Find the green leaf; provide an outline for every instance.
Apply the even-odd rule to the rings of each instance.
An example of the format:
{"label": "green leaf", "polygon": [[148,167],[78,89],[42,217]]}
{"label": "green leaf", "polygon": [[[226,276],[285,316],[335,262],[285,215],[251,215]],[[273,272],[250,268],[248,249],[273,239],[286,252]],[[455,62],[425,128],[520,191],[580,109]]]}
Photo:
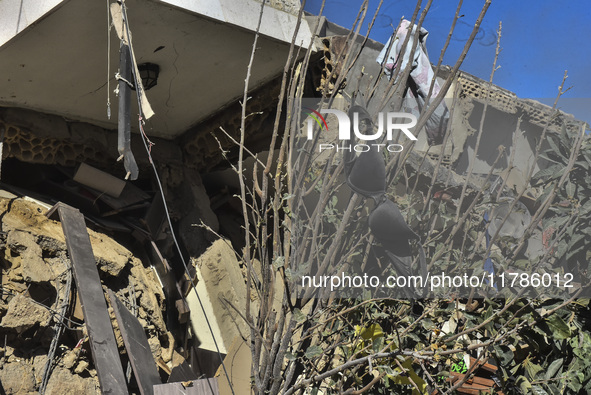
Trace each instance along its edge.
{"label": "green leaf", "polygon": [[588,201],[584,203],[580,209],[581,216],[582,215],[586,215],[590,213],[591,211],[591,200],[588,200]]}
{"label": "green leaf", "polygon": [[483,313],[482,317],[483,321],[487,320],[489,318],[493,315],[493,311],[492,306],[488,306],[487,310],[484,312]]}
{"label": "green leaf", "polygon": [[545,169],[543,169],[537,172],[531,179],[535,180],[545,179],[551,176],[561,169],[564,168],[564,164],[555,164]]}
{"label": "green leaf", "polygon": [[545,377],[546,380],[550,379],[554,377],[561,367],[563,363],[563,357],[559,359],[555,360],[551,363],[546,372]]}
{"label": "green leaf", "polygon": [[433,323],[431,319],[427,318],[422,320],[421,319],[420,323],[424,329],[431,331],[432,330],[438,327]]}
{"label": "green leaf", "polygon": [[293,273],[290,268],[285,268],[284,273],[287,280],[292,280],[293,278]]}
{"label": "green leaf", "polygon": [[525,369],[531,380],[535,380],[538,373],[542,371],[544,369],[540,366],[532,362],[528,358],[524,364]]}
{"label": "green leaf", "polygon": [[408,332],[405,336],[415,341],[416,342],[421,342],[422,340],[416,333],[412,332]]}
{"label": "green leaf", "polygon": [[527,378],[523,376],[519,376],[516,381],[516,383],[522,391],[522,393],[526,394],[530,393],[530,389],[532,388],[531,384]]}
{"label": "green leaf", "polygon": [[306,358],[311,359],[312,359],[322,354],[323,352],[322,348],[318,346],[312,346],[308,348],[305,353]]}
{"label": "green leaf", "polygon": [[525,269],[529,266],[531,261],[527,259],[517,259],[514,264],[515,268],[524,270]]}
{"label": "green leaf", "polygon": [[373,340],[372,348],[374,353],[380,352],[384,345],[384,337],[382,336]]}
{"label": "green leaf", "polygon": [[569,138],[566,126],[566,123],[563,123],[561,128],[561,132],[559,133],[560,141],[561,146],[565,147],[570,152],[571,142]]}
{"label": "green leaf", "polygon": [[289,352],[286,352],[284,356],[288,361],[292,361],[296,359],[296,357],[293,353]]}
{"label": "green leaf", "polygon": [[547,318],[546,321],[552,332],[553,337],[558,340],[566,339],[571,337],[571,331],[568,325],[564,321],[561,317],[556,314],[554,314]]}
{"label": "green leaf", "polygon": [[497,345],[495,345],[494,348],[496,354],[500,361],[502,365],[508,365],[514,358],[514,354],[512,350],[507,346]]}
{"label": "green leaf", "polygon": [[390,366],[385,365],[381,365],[377,367],[379,371],[382,371],[389,375],[394,376],[399,374],[400,373],[399,371],[395,372]]}
{"label": "green leaf", "polygon": [[298,323],[302,323],[302,322],[306,321],[307,317],[306,316],[300,309],[296,308],[293,310],[294,317]]}
{"label": "green leaf", "polygon": [[571,198],[575,196],[576,189],[576,185],[569,180],[568,180],[565,187],[565,190],[568,197]]}
{"label": "green leaf", "polygon": [[531,393],[535,395],[549,395],[543,388],[537,385],[533,385],[531,388]]}
{"label": "green leaf", "polygon": [[555,254],[556,257],[562,257],[567,252],[568,248],[568,244],[565,242],[560,242],[558,245],[558,247]]}
{"label": "green leaf", "polygon": [[552,174],[551,179],[557,179],[562,176],[564,172],[566,169],[566,167],[563,167],[557,170]]}
{"label": "green leaf", "polygon": [[570,389],[574,392],[572,393],[578,393],[579,391],[582,387],[582,385],[577,374],[573,372],[570,375],[569,373],[568,388]]}
{"label": "green leaf", "polygon": [[285,262],[285,258],[282,256],[278,256],[274,259],[273,263],[273,267],[277,270],[282,267],[283,267]]}
{"label": "green leaf", "polygon": [[560,149],[552,136],[549,136],[549,137],[547,140],[553,152],[559,155],[560,155],[560,157],[566,160],[567,159],[562,153]]}
{"label": "green leaf", "polygon": [[544,226],[545,228],[552,227],[559,229],[564,225],[565,225],[568,220],[568,216],[561,216],[557,217],[554,217],[546,221],[544,221]]}
{"label": "green leaf", "polygon": [[545,201],[545,200],[551,192],[552,191],[552,187],[546,187],[542,193],[536,200],[537,203],[540,203]]}
{"label": "green leaf", "polygon": [[548,391],[551,395],[561,395],[562,393],[558,387],[552,383],[548,384],[546,384]]}
{"label": "green leaf", "polygon": [[288,200],[294,198],[295,196],[296,195],[292,194],[285,193],[283,196],[282,200]]}
{"label": "green leaf", "polygon": [[585,234],[581,234],[577,233],[579,234],[574,234],[571,238],[569,242],[569,248],[572,248],[576,243],[585,238]]}

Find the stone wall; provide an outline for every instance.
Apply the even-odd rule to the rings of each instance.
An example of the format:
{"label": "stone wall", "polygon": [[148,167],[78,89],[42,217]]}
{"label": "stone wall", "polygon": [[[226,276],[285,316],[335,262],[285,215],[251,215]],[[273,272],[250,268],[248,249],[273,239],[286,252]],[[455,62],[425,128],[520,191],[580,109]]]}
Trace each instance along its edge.
{"label": "stone wall", "polygon": [[[118,153],[117,148],[117,132],[82,122],[71,121],[59,116],[18,108],[0,108],[0,131],[5,130],[3,152],[3,158],[15,158],[23,162],[67,166],[74,166],[83,161],[101,168],[111,170],[114,174],[119,173],[125,175],[122,162],[117,162]],[[159,147],[151,152],[156,161],[180,168],[182,155],[178,146],[166,140],[155,138],[150,139]],[[143,144],[139,135],[132,135],[132,150],[140,167],[147,168],[149,163]]]}

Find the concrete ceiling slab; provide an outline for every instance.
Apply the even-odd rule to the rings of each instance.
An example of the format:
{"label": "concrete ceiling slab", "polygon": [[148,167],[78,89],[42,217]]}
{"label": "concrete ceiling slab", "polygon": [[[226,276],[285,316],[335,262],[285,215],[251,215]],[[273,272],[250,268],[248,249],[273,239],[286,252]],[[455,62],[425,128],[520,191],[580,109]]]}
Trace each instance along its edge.
{"label": "concrete ceiling slab", "polygon": [[[252,46],[257,19],[247,17],[257,15],[261,4],[251,0],[234,1],[190,2],[183,0],[155,1],[126,0],[135,55],[138,63],[150,62],[160,65],[158,84],[146,93],[156,115],[148,121],[146,132],[150,135],[173,139],[217,110],[241,96]],[[108,128],[117,128],[117,98],[113,92],[117,85],[114,76],[118,69],[119,41],[113,28],[108,34],[107,9],[106,1],[58,1],[44,1],[42,10],[29,10],[30,18],[3,30],[0,40],[0,105],[23,107],[92,123]],[[261,85],[281,72],[286,61],[296,16],[266,6],[263,16],[264,29],[258,43],[250,84],[253,88]],[[6,5],[16,0],[2,0],[9,13],[0,16],[0,26],[21,8]],[[303,26],[297,40],[304,46],[308,46],[310,34],[308,26],[302,20]],[[111,103],[112,119],[107,119],[107,96]],[[131,114],[138,114],[136,105]],[[109,39],[112,48],[106,50]],[[107,78],[110,82],[108,93]]]}

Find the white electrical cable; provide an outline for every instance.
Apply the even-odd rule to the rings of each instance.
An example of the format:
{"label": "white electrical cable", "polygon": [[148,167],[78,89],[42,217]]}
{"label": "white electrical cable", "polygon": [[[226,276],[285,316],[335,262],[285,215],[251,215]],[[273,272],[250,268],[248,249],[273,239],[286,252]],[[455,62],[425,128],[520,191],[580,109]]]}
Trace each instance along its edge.
{"label": "white electrical cable", "polygon": [[107,116],[110,121],[111,117],[111,113],[110,92],[110,38],[111,28],[112,24],[110,18],[110,7],[109,0],[106,1],[107,7]]}
{"label": "white electrical cable", "polygon": [[[191,276],[188,267],[175,234],[169,212],[160,178],[151,155],[151,150],[148,143],[147,137],[143,131],[142,121],[143,123],[142,114],[143,116],[140,93],[141,89],[136,89],[136,94],[138,102],[138,107],[140,115],[139,121],[139,125],[143,142],[152,168],[156,179],[164,207],[164,209],[172,238],[186,273],[190,280]],[[228,384],[233,395],[235,395],[234,389],[227,370],[215,336],[201,299],[193,282],[189,281],[193,290],[198,300],[216,348],[217,353],[220,359]],[[129,48],[131,56],[132,67],[131,67],[135,82],[138,81],[138,76],[135,75],[135,58],[131,41],[131,37],[127,15],[125,1],[121,0],[122,14],[126,31],[129,38]]]}

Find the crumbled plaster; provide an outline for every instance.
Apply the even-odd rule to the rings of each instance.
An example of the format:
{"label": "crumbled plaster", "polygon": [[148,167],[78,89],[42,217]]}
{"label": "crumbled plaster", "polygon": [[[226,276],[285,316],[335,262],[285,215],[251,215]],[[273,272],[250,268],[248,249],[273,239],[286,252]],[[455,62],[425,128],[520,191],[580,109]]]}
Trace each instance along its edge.
{"label": "crumbled plaster", "polygon": [[[46,218],[42,207],[19,198],[8,199],[0,198],[0,214],[2,229],[0,236],[0,262],[2,290],[0,297],[0,336],[3,340],[0,346],[0,381],[7,394],[29,394],[38,392],[50,343],[55,333],[56,317],[52,311],[57,311],[63,302],[67,271],[69,265],[61,223]],[[175,343],[169,341],[169,334],[164,318],[165,311],[163,290],[151,269],[147,267],[125,247],[104,234],[88,230],[104,288],[113,289],[121,300],[128,301],[135,297],[138,318],[145,327],[155,359],[170,352],[165,348],[173,348]],[[95,370],[89,357],[88,342],[82,342],[82,348],[74,349],[77,339],[71,335],[78,333],[84,337],[84,326],[77,327],[69,321],[70,328],[61,337],[55,359],[56,365],[47,386],[47,394],[81,393],[88,394],[99,393]],[[119,349],[123,353],[123,344],[119,335]],[[118,333],[117,322],[113,319],[112,324]]]}

